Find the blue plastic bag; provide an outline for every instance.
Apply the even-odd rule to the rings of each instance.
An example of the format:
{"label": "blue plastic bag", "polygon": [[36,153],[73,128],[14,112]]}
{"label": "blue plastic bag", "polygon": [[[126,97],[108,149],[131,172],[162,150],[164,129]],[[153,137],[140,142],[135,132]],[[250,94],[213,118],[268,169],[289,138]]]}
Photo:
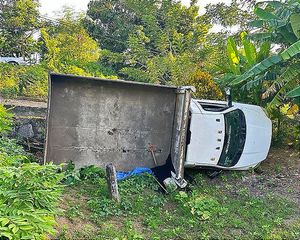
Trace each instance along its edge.
{"label": "blue plastic bag", "polygon": [[142,167],[138,167],[136,168],[131,171],[127,172],[117,171],[117,180],[120,181],[125,179],[131,176],[136,175],[140,175],[144,173],[152,174],[152,170],[150,168]]}

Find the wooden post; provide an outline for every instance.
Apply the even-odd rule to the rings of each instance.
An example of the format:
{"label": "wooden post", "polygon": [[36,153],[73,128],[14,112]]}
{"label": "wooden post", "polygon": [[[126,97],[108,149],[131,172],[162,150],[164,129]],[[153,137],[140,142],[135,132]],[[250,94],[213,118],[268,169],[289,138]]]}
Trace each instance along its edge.
{"label": "wooden post", "polygon": [[116,171],[114,165],[111,163],[106,166],[106,176],[110,197],[113,201],[120,202],[120,198],[118,190],[117,180],[116,175]]}

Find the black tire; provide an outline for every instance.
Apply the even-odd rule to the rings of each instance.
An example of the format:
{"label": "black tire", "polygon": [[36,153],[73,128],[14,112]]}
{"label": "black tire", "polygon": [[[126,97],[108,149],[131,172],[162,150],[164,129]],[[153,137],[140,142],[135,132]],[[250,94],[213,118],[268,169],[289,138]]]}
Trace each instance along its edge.
{"label": "black tire", "polygon": [[9,61],[8,64],[16,65],[20,65],[16,62],[14,61]]}

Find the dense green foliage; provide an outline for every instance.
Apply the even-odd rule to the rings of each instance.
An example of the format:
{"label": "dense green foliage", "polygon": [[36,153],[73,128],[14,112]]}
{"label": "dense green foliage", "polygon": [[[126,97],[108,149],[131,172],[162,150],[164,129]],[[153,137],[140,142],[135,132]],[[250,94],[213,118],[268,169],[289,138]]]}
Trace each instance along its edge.
{"label": "dense green foliage", "polygon": [[[279,45],[278,54],[275,54],[261,61],[242,75],[237,77],[232,84],[239,84],[246,81],[247,82],[255,77],[261,76],[267,72],[272,73],[274,76],[272,84],[268,86],[264,95],[265,98],[276,93],[271,102],[271,104],[277,104],[283,96],[290,90],[294,89],[294,93],[289,96],[294,97],[300,96],[300,92],[298,96],[296,90],[300,83],[299,78],[299,59],[298,55],[300,52],[300,34],[299,36],[300,27],[298,22],[300,15],[300,2],[297,0],[289,0],[283,3],[277,2],[271,2],[264,5],[258,4],[254,11],[258,18],[259,19],[249,23],[258,30],[251,37],[258,41],[263,41]],[[266,77],[262,77],[260,81],[267,80],[271,80]]]}
{"label": "dense green foliage", "polygon": [[1,25],[0,34],[0,56],[13,56],[11,55],[31,57],[29,56],[36,51],[38,47],[38,43],[32,37],[34,33],[40,26],[39,11],[38,9],[39,5],[38,1],[28,0],[7,0],[5,1],[0,1],[0,27]]}
{"label": "dense green foliage", "polygon": [[82,70],[79,65],[85,65],[91,62],[97,61],[99,57],[99,49],[96,42],[91,38],[83,27],[81,23],[81,17],[75,15],[69,10],[65,10],[63,17],[59,20],[57,24],[53,26],[49,26],[48,29],[42,29],[41,32],[42,36],[42,40],[44,47],[44,58],[48,66],[51,71],[60,72],[74,73],[75,74],[86,75],[83,68]]}
{"label": "dense green foliage", "polygon": [[54,227],[55,221],[54,217],[57,212],[57,207],[58,199],[61,193],[62,187],[59,183],[62,179],[63,175],[57,172],[60,167],[49,164],[41,166],[36,163],[30,163],[28,155],[19,144],[18,145],[16,140],[7,137],[11,126],[11,116],[0,104],[0,240],[13,239],[13,240],[24,239],[44,239],[47,233],[55,233]]}
{"label": "dense green foliage", "polygon": [[208,31],[210,27],[198,13],[199,8],[193,3],[188,7],[183,6],[179,1],[142,1],[128,0],[124,1],[116,0],[111,1],[107,0],[90,2],[85,23],[89,32],[100,44],[103,50],[102,62],[114,67],[118,74],[124,78],[132,80],[156,83],[181,85],[190,80],[191,76],[199,69],[201,64],[208,56],[209,48],[206,39],[208,35]]}
{"label": "dense green foliage", "polygon": [[43,64],[39,64],[27,66],[21,65],[13,65],[5,63],[0,63],[0,69],[1,67],[0,76],[1,80],[0,85],[0,90],[1,94],[7,97],[13,98],[18,96],[39,97],[45,97],[47,94],[47,76],[48,78],[47,67]]}
{"label": "dense green foliage", "polygon": [[30,65],[15,65],[4,63],[0,63],[0,93],[6,97],[14,97],[23,96],[37,98],[46,98],[47,94],[48,80],[48,71],[87,76],[94,76],[115,79],[115,73],[109,68],[105,68],[98,62],[100,51],[96,42],[91,38],[83,27],[81,15],[77,15],[66,9],[63,13],[62,17],[56,22],[44,22],[44,26],[41,30],[41,37],[38,43],[39,49],[41,53],[41,63]]}
{"label": "dense green foliage", "polygon": [[[300,2],[297,0],[289,0],[282,3],[273,1],[265,3],[259,3],[255,6],[254,13],[258,16],[256,20],[250,22],[248,25],[255,29],[255,32],[246,37],[242,37],[243,49],[237,48],[232,38],[228,40],[227,50],[231,76],[225,75],[228,84],[239,87],[247,91],[255,90],[257,93],[255,104],[261,104],[261,99],[273,106],[289,100],[288,97],[297,97],[299,84],[299,69],[300,37],[299,33],[300,29],[299,24],[297,20],[300,15]],[[277,55],[271,48],[272,46],[277,48]],[[254,44],[260,49],[258,51]],[[254,40],[250,42],[249,38]],[[245,67],[240,64],[244,63]]]}
{"label": "dense green foliage", "polygon": [[0,221],[1,225],[0,238],[5,237],[9,239],[41,239],[45,237],[45,233],[55,233],[53,226],[56,223],[54,217],[57,212],[57,201],[61,191],[61,186],[58,185],[62,177],[57,171],[58,167],[53,165],[49,165],[41,166],[35,163],[28,163],[26,164],[22,164],[18,167],[0,167]]}

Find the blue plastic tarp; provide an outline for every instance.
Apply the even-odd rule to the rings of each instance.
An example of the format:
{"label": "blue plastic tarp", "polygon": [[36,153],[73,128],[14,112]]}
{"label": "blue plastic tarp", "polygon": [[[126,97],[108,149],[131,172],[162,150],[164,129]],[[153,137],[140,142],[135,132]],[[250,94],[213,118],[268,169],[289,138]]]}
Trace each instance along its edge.
{"label": "blue plastic tarp", "polygon": [[118,181],[123,180],[131,176],[136,175],[140,175],[144,173],[152,174],[152,170],[149,168],[142,167],[138,167],[136,168],[131,171],[127,172],[117,171],[117,179]]}

